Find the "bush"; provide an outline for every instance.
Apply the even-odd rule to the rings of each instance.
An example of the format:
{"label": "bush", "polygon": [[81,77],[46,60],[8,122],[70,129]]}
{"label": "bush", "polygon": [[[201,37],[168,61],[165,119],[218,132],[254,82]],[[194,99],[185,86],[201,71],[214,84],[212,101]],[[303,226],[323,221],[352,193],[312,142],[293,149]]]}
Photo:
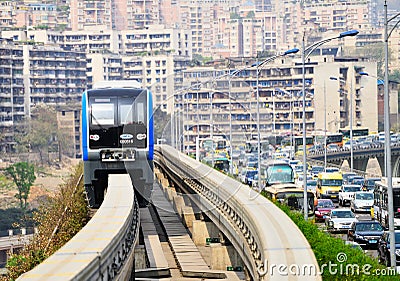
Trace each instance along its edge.
{"label": "bush", "polygon": [[61,247],[75,235],[87,222],[89,218],[89,211],[83,193],[84,189],[81,181],[77,187],[77,184],[82,174],[82,163],[75,170],[67,182],[61,187],[59,192],[52,198],[45,202],[33,216],[38,226],[38,234],[34,236],[32,242],[24,247],[18,254],[11,255],[6,266],[8,270],[8,279],[0,278],[0,280],[14,280],[23,273],[28,271],[51,255]]}
{"label": "bush", "polygon": [[[293,221],[297,225],[308,241],[314,253],[321,271],[323,271],[322,276],[323,280],[395,280],[399,280],[399,276],[388,276],[389,274],[386,267],[380,264],[378,260],[367,255],[363,252],[348,245],[341,239],[333,236],[320,230],[312,221],[306,221],[302,213],[289,210],[288,206],[278,203],[276,203]],[[332,265],[331,270],[327,266]],[[336,274],[333,270],[336,269]],[[357,273],[357,267],[359,270]]]}

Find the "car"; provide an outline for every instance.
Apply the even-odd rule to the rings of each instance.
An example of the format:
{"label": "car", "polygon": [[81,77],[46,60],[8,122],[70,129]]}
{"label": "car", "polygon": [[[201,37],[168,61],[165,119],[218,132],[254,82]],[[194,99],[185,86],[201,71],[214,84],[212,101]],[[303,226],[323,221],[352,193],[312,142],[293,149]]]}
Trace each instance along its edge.
{"label": "car", "polygon": [[[389,231],[384,231],[381,238],[378,242],[378,246],[377,249],[379,261],[387,266],[390,266],[390,241],[389,237],[390,235]],[[395,230],[395,234],[396,262],[397,265],[400,264],[400,230]]]}
{"label": "car", "polygon": [[364,177],[359,175],[356,175],[348,177],[348,184],[355,184],[361,180],[364,181]]}
{"label": "car", "polygon": [[318,199],[316,204],[314,214],[316,223],[317,222],[322,222],[325,220],[325,216],[333,209],[335,209],[335,206],[332,200],[330,199]]}
{"label": "car", "polygon": [[348,231],[347,238],[349,241],[353,241],[358,243],[362,246],[376,249],[378,246],[378,242],[384,233],[384,229],[381,224],[377,221],[371,220],[361,221],[353,222],[353,223]]}
{"label": "car", "polygon": [[333,232],[347,232],[350,228],[352,223],[358,220],[354,213],[350,210],[346,208],[337,208],[329,211],[329,212],[325,217],[325,224],[327,227],[328,231]]}
{"label": "car", "polygon": [[375,179],[375,177],[373,178],[366,178],[363,185],[363,190],[366,191],[373,191],[375,186],[375,182],[379,181],[382,179],[377,177]]}
{"label": "car", "polygon": [[256,170],[247,170],[245,176],[245,181],[244,183],[250,186],[252,186],[252,183],[256,174],[258,174],[258,171]]}
{"label": "car", "polygon": [[337,144],[328,144],[326,147],[327,152],[336,152],[340,151],[340,146]]}
{"label": "car", "polygon": [[353,147],[353,149],[357,149],[358,145],[358,141],[354,139],[353,138],[352,142],[349,140],[344,143],[343,148],[345,150],[351,150],[351,143]]}
{"label": "car", "polygon": [[362,190],[361,186],[357,185],[351,185],[345,184],[347,185],[342,185],[342,186],[339,192],[339,206],[344,206],[348,204],[350,205],[350,203],[354,196],[354,193],[358,191],[362,191]]}
{"label": "car", "polygon": [[360,191],[359,192],[355,192],[353,200],[350,203],[350,209],[354,212],[370,212],[372,207],[374,203],[374,195],[372,192]]}
{"label": "car", "polygon": [[340,169],[336,167],[326,167],[325,170],[326,173],[333,173],[340,172]]}
{"label": "car", "polygon": [[[298,176],[296,180],[296,184],[302,186],[304,185],[304,175],[302,174],[298,174]],[[309,174],[307,174],[307,182],[313,179],[311,175]]]}
{"label": "car", "polygon": [[321,166],[313,165],[311,169],[311,173],[314,178],[317,178],[319,173],[324,171],[325,167],[324,169],[324,166]]}
{"label": "car", "polygon": [[342,174],[343,178],[343,184],[349,184],[349,178],[353,178],[352,177],[357,175],[356,173],[352,172],[346,172]]}
{"label": "car", "polygon": [[353,185],[357,185],[361,187],[361,189],[364,184],[365,179],[363,178],[355,178],[357,179],[353,179],[352,184]]}
{"label": "car", "polygon": [[307,190],[309,190],[313,192],[314,194],[315,195],[316,195],[317,181],[318,180],[310,179],[312,180],[307,180],[306,186],[307,184]]}

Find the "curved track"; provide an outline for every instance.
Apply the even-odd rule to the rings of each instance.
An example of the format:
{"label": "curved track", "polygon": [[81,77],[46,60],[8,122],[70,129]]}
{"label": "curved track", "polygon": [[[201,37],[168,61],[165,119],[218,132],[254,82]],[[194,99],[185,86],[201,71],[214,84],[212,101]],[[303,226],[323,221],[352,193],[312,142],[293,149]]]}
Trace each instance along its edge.
{"label": "curved track", "polygon": [[22,281],[29,280],[105,280],[128,280],[132,273],[134,253],[134,248],[138,238],[139,224],[139,211],[137,202],[134,196],[134,190],[132,186],[131,180],[128,174],[110,174],[108,182],[108,190],[103,203],[94,216],[82,230],[78,233],[66,244],[50,257],[30,271],[24,274],[17,279]]}
{"label": "curved track", "polygon": [[[318,273],[318,265],[313,252],[307,240],[290,218],[271,202],[255,191],[233,179],[189,157],[178,152],[170,146],[163,145],[156,148],[155,161],[168,176],[172,177],[191,193],[191,198],[203,212],[205,212],[230,241],[242,258],[253,280],[322,280]],[[278,273],[277,267],[281,265],[306,271],[304,273],[283,275]],[[272,267],[275,266],[275,272],[271,272]]]}

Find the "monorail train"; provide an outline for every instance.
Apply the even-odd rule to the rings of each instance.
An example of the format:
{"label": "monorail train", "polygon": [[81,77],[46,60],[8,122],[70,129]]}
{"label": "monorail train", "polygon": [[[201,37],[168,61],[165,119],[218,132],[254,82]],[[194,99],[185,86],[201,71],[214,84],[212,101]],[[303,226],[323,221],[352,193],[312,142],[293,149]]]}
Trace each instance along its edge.
{"label": "monorail train", "polygon": [[140,203],[145,204],[150,200],[153,182],[153,161],[154,146],[152,100],[151,92],[147,89],[141,87],[139,82],[131,80],[105,81],[95,84],[93,88],[84,92],[82,98],[82,143],[84,167],[84,184],[89,206],[93,208],[99,207],[103,200],[109,174],[122,173],[129,173]]}

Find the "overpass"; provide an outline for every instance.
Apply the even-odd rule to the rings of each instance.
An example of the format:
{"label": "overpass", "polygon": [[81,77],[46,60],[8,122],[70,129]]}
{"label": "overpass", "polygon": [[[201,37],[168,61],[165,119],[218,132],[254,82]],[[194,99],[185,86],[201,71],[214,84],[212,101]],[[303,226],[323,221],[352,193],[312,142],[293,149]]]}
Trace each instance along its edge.
{"label": "overpass", "polygon": [[[379,144],[363,149],[359,149],[355,148],[353,151],[353,169],[360,171],[366,171],[367,165],[369,160],[373,158],[377,159],[381,170],[383,175],[385,170],[385,157],[384,144]],[[391,145],[391,157],[392,177],[400,177],[400,142],[395,144]],[[341,166],[344,160],[347,160],[350,164],[350,158],[351,154],[350,150],[342,149],[342,150],[330,152],[327,153],[327,162]],[[324,154],[324,150],[319,150],[319,151],[307,154],[307,159],[320,161],[324,161],[325,156]]]}

